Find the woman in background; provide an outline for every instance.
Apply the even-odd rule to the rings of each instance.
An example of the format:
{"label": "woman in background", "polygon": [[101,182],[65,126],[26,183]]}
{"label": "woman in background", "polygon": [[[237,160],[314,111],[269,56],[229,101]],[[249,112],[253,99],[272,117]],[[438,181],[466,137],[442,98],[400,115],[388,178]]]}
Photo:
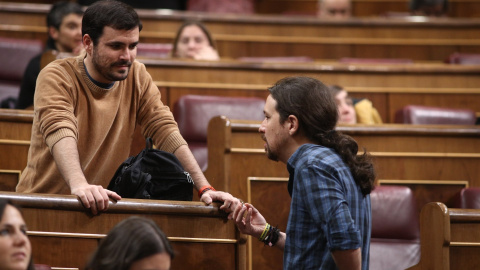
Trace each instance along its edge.
{"label": "woman in background", "polygon": [[34,266],[32,260],[32,254],[31,245],[26,233],[27,230],[25,222],[18,207],[14,205],[9,201],[4,199],[0,199],[0,218],[1,216],[0,225],[0,270],[34,270]]}
{"label": "woman in background", "polygon": [[348,94],[348,92],[341,87],[337,85],[330,85],[329,89],[331,93],[334,97],[337,104],[339,116],[338,120],[338,124],[382,124],[382,120],[377,110],[373,107],[372,102],[367,99],[363,99],[355,100],[351,98]]}
{"label": "woman in background", "polygon": [[171,54],[173,58],[177,58],[201,60],[219,60],[219,56],[214,42],[211,35],[207,29],[202,23],[195,21],[186,21],[179,29],[174,40],[172,52]]}
{"label": "woman in background", "polygon": [[174,255],[173,250],[166,236],[152,220],[140,217],[130,217],[118,223],[101,242],[99,246],[86,266],[86,270],[139,270],[144,269],[169,270]]}

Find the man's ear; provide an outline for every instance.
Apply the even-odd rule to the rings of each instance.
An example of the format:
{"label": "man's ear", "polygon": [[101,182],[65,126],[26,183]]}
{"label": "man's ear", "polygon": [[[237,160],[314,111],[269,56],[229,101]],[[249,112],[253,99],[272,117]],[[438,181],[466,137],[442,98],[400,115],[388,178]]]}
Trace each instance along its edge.
{"label": "man's ear", "polygon": [[55,41],[57,41],[59,37],[59,30],[54,27],[55,26],[50,26],[48,29],[48,33],[51,38]]}
{"label": "man's ear", "polygon": [[93,41],[88,34],[85,34],[82,38],[84,48],[86,52],[90,55],[92,54],[93,46]]}
{"label": "man's ear", "polygon": [[289,115],[287,119],[287,122],[289,130],[289,134],[292,135],[296,134],[298,132],[299,128],[299,123],[298,118],[294,115]]}

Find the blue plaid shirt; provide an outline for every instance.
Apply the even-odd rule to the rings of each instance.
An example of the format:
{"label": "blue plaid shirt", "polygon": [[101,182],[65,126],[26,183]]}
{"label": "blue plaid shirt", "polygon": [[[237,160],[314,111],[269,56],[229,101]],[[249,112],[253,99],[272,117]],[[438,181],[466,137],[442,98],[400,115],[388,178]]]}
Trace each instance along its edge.
{"label": "blue plaid shirt", "polygon": [[371,208],[369,195],[364,197],[354,180],[348,167],[334,150],[319,145],[304,144],[288,159],[287,168],[290,174],[289,189],[292,199],[286,234],[287,236],[284,252],[284,269],[294,270],[307,269],[337,269],[330,250],[344,250],[361,248],[362,256],[362,269],[367,270],[369,266],[369,253],[371,229]]}

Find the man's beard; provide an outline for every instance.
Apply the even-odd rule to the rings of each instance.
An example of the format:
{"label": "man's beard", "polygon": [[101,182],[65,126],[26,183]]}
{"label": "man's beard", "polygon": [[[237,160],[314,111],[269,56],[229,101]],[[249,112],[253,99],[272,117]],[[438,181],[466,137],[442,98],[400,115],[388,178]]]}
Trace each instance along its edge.
{"label": "man's beard", "polygon": [[[118,61],[107,66],[106,68],[106,65],[102,65],[102,59],[99,55],[95,49],[93,50],[92,61],[93,65],[97,72],[109,81],[120,81],[126,79],[128,75],[130,67],[132,63],[131,62],[126,60]],[[129,66],[124,74],[120,74],[118,75],[113,72],[111,68],[115,67],[116,66]]]}
{"label": "man's beard", "polygon": [[262,138],[265,142],[265,149],[267,157],[271,160],[279,162],[278,154],[274,152],[271,150],[269,145],[267,141],[266,140],[265,136],[262,136]]}

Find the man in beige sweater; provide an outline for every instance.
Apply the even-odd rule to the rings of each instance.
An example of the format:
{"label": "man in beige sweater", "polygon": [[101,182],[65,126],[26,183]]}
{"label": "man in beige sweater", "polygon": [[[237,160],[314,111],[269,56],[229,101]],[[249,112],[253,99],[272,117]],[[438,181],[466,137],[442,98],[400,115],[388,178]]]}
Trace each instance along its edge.
{"label": "man in beige sweater", "polygon": [[85,12],[82,23],[82,33],[85,52],[78,57],[56,60],[43,69],[38,77],[34,102],[35,115],[27,166],[22,174],[17,188],[17,192],[37,193],[73,194],[78,196],[86,208],[90,208],[93,214],[107,209],[110,198],[117,200],[122,199],[119,195],[105,188],[119,165],[128,157],[135,126],[140,125],[144,136],[153,138],[155,145],[161,150],[174,153],[185,169],[191,174],[202,201],[208,204],[217,199],[225,203],[221,208],[228,212],[240,202],[228,193],[216,191],[209,185],[182,136],[168,107],[162,104],[159,91],[143,65],[135,60],[139,35],[142,25],[135,10],[123,3],[114,1],[99,1],[89,7]]}

